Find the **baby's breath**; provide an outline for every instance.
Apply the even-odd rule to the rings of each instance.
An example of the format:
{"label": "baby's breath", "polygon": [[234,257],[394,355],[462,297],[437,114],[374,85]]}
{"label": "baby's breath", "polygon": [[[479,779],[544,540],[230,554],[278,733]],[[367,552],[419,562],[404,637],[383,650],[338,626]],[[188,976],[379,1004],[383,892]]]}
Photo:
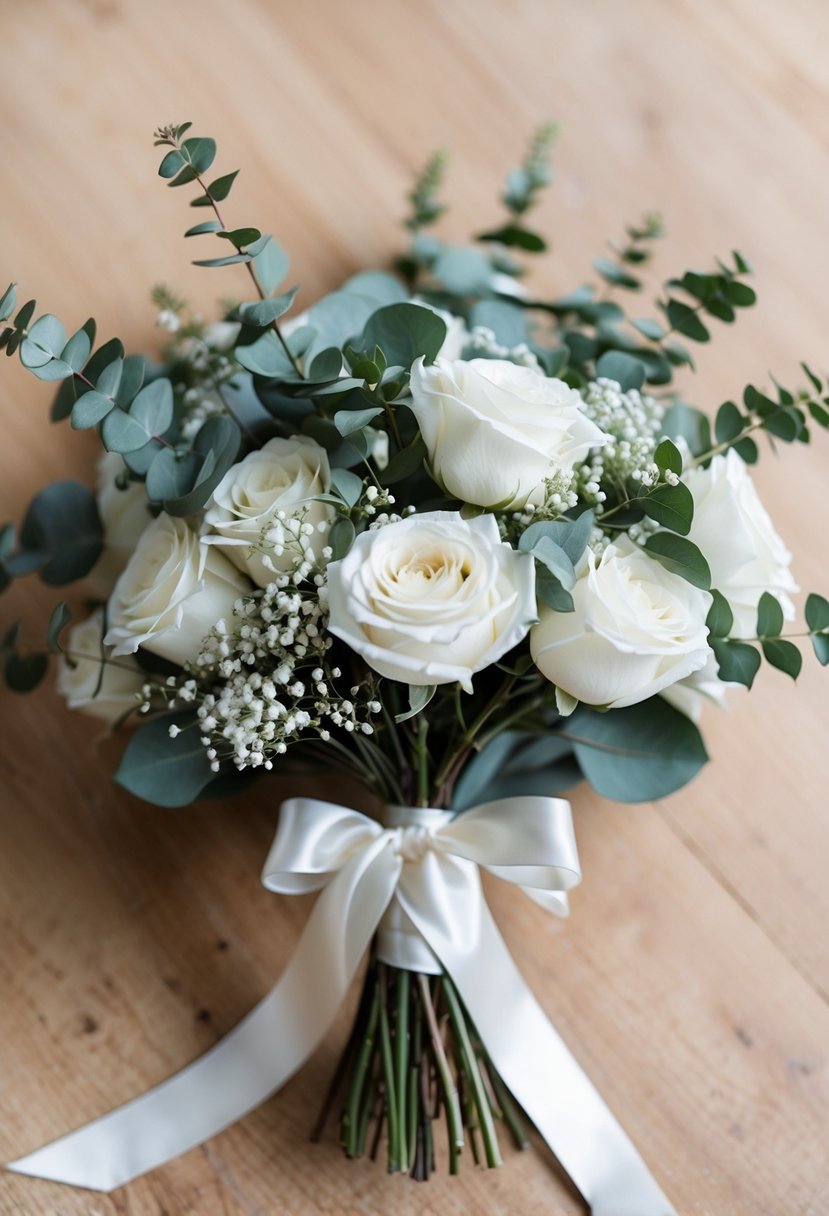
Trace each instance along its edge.
{"label": "baby's breath", "polygon": [[603,447],[592,449],[585,463],[576,470],[576,481],[580,497],[600,513],[610,490],[622,494],[630,483],[641,489],[651,488],[660,481],[660,472],[653,457],[661,430],[664,408],[654,397],[640,394],[638,390],[623,391],[617,382],[602,377],[587,386],[582,392],[584,413],[610,437]]}

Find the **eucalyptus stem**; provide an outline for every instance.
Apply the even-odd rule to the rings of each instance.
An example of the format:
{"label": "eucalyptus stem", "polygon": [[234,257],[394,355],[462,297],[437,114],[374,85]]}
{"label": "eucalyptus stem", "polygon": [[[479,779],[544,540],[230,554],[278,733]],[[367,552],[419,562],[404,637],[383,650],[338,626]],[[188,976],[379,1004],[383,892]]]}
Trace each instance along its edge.
{"label": "eucalyptus stem", "polygon": [[375,979],[373,994],[364,1038],[359,1053],[349,1092],[343,1123],[343,1137],[347,1155],[354,1158],[357,1154],[357,1142],[362,1091],[368,1072],[374,1049],[377,1026],[380,1010],[380,987]]}
{"label": "eucalyptus stem", "polygon": [[417,770],[418,804],[423,807],[428,807],[430,803],[429,764],[429,758],[427,744],[427,738],[429,726],[428,719],[421,713],[417,719],[418,730],[417,739]]}
{"label": "eucalyptus stem", "polygon": [[458,1152],[464,1145],[463,1123],[457,1087],[451,1073],[440,1033],[427,977],[419,973],[418,982],[424,1013],[431,1038],[437,1068],[442,1086],[446,1111],[449,1148],[450,1174],[458,1173]]}

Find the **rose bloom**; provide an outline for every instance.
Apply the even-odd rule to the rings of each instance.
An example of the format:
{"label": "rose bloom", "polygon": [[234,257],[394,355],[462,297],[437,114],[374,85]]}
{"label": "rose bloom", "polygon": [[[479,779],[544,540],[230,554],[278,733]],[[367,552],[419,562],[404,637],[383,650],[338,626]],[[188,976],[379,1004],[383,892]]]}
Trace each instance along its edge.
{"label": "rose bloom", "polygon": [[467,692],[472,692],[472,675],[493,663],[523,639],[536,616],[534,559],[501,541],[496,521],[491,515],[465,520],[457,512],[422,513],[358,536],[346,558],[328,565],[330,629],[382,676],[417,686],[459,682]]}
{"label": "rose bloom", "polygon": [[[219,546],[234,564],[249,575],[262,588],[275,580],[275,572],[293,565],[296,554],[295,546],[286,547],[281,555],[276,553],[274,543],[266,539],[266,532],[279,523],[276,516],[281,509],[288,518],[300,515],[317,530],[319,524],[329,524],[334,515],[330,505],[315,501],[315,497],[330,490],[330,470],[327,452],[311,438],[299,436],[291,439],[274,438],[230,468],[214,492],[205,515],[205,523],[212,534],[204,538],[209,544]],[[326,542],[327,527],[309,539],[312,552],[318,554]],[[272,569],[263,559],[268,556]]]}
{"label": "rose bloom", "polygon": [[574,612],[562,613],[541,605],[539,623],[531,630],[530,645],[533,658],[543,675],[570,696],[592,706],[618,708],[641,702],[705,666],[710,653],[705,622],[713,597],[663,567],[624,536],[597,555],[588,548],[573,592]]}
{"label": "rose bloom", "polygon": [[110,662],[101,662],[112,658],[111,652],[102,642],[104,616],[102,608],[97,608],[93,614],[70,630],[66,647],[70,657],[62,656],[57,675],[57,689],[65,698],[69,707],[111,723],[123,716],[131,708],[136,708],[145,679],[144,673],[132,657],[125,656]]}
{"label": "rose bloom", "polygon": [[130,481],[122,491],[116,484],[116,478],[125,472],[124,460],[118,453],[105,452],[97,464],[97,505],[104,532],[102,553],[92,570],[84,581],[89,593],[96,598],[107,598],[128,561],[142,533],[152,519],[148,506],[145,486],[142,481]]}
{"label": "rose bloom", "polygon": [[688,538],[702,550],[710,566],[713,586],[727,598],[734,615],[733,637],[752,637],[756,635],[757,608],[762,592],[767,591],[778,599],[788,620],[796,614],[788,593],[799,590],[790,572],[791,555],[780,538],[759,498],[745,462],[732,448],[724,455],[715,456],[707,468],[691,469],[682,476],[694,498],[694,516]]}
{"label": "rose bloom", "polygon": [[250,589],[250,583],[221,553],[200,543],[199,536],[182,520],[163,513],[144,531],[133,555],[115,587],[108,605],[109,628],[105,641],[115,656],[134,653],[139,646],[177,664],[182,664],[196,657],[202,641],[217,622],[231,615],[235,601]]}
{"label": "rose bloom", "polygon": [[541,504],[545,495],[544,480],[583,461],[591,448],[602,446],[608,438],[585,414],[577,391],[537,369],[518,366],[507,360],[481,359],[450,361],[440,358],[427,367],[421,357],[414,365],[411,372],[412,410],[419,425],[435,477],[448,493],[468,503],[490,508],[516,508],[528,503]]}

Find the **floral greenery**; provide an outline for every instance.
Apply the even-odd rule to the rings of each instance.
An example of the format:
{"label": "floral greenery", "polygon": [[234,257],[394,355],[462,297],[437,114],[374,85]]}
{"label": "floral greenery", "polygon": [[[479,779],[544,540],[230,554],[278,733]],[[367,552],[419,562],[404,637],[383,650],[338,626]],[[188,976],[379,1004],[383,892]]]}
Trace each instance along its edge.
{"label": "floral greenery", "polygon": [[[543,677],[524,643],[476,675],[473,708],[457,684],[411,685],[376,675],[339,640],[325,634],[327,566],[346,557],[359,534],[399,522],[411,511],[482,512],[435,474],[413,409],[412,367],[433,365],[456,322],[464,326],[468,356],[535,368],[581,394],[584,411],[609,438],[583,465],[552,482],[535,508],[492,506],[503,537],[535,563],[538,600],[558,614],[571,612],[578,564],[621,536],[630,537],[662,568],[713,596],[706,626],[721,680],[750,686],[762,660],[796,678],[802,657],[790,637],[809,636],[820,664],[829,663],[829,601],[814,593],[807,599],[804,633],[785,635],[782,604],[768,591],[760,598],[754,637],[735,632],[733,607],[712,582],[707,556],[693,540],[694,499],[682,477],[732,450],[747,465],[758,460],[760,432],[773,444],[808,442],[811,426],[829,427],[829,386],[804,365],[806,388],[744,389],[741,406],[725,401],[711,421],[676,394],[673,380],[694,361],[679,339],[699,343],[755,302],[747,261],[737,252],[708,272],[689,271],[667,282],[652,317],[630,316],[622,300],[640,291],[651,245],[663,233],[659,217],[648,215],[593,265],[600,279],[549,301],[526,293],[523,256],[543,253],[546,240],[527,226],[526,216],[551,177],[548,160],[556,129],[539,131],[522,165],[509,173],[503,198],[508,217],[459,248],[434,235],[445,156],[433,157],[411,190],[410,247],[395,262],[398,274],[362,272],[312,306],[299,323],[284,324],[298,289],[283,290],[289,259],[274,239],[253,225],[231,226],[223,215],[239,171],[214,176],[215,140],[190,135],[190,123],[159,128],[160,176],[170,187],[196,186],[190,205],[212,213],[184,234],[213,241],[216,255],[195,260],[205,268],[245,267],[255,297],[228,308],[229,346],[220,350],[198,322],[180,322],[185,305],[166,289],[156,290],[161,322],[175,332],[164,365],[125,351],[117,337],[98,345],[94,320],[69,335],[61,321],[29,301],[18,308],[14,284],[0,297],[0,345],[42,382],[60,382],[51,418],[97,432],[106,450],[122,457],[119,487],[142,486],[151,511],[183,520],[199,517],[232,467],[273,439],[299,435],[325,449],[331,484],[317,496],[331,517],[323,552],[303,551],[288,574],[275,573],[273,588],[251,588],[190,661],[172,666],[139,649],[144,685],[133,712],[151,714],[130,739],[118,778],[128,789],[165,806],[185,803],[234,770],[293,764],[295,741],[314,770],[351,771],[385,799],[464,808],[483,795],[561,791],[585,776],[601,794],[627,802],[663,796],[690,780],[707,757],[697,725],[659,696],[611,710],[581,703]],[[93,491],[66,480],[36,494],[18,531],[9,523],[0,534],[0,583],[37,571],[47,585],[64,586],[93,575],[105,546],[105,530]],[[61,640],[70,615],[62,602],[51,617],[46,650],[24,652],[17,624],[1,639],[7,684],[16,692],[34,688],[47,672],[49,651],[77,661]],[[311,659],[315,644],[295,624],[280,625],[280,645],[265,641],[277,618],[290,622],[309,598],[316,605],[313,627],[327,642]],[[263,534],[250,551],[275,543]],[[101,676],[110,661],[102,641]],[[298,666],[285,658],[300,646]]]}

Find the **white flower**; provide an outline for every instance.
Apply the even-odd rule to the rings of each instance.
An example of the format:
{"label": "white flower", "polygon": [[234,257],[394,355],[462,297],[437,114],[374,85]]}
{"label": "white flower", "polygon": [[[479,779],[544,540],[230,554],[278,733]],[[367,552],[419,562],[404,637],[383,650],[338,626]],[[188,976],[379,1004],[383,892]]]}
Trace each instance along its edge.
{"label": "white flower", "polygon": [[211,349],[224,354],[232,349],[241,329],[241,323],[221,320],[212,323],[206,327],[203,336],[204,343]]}
{"label": "white flower", "polygon": [[[274,570],[285,570],[297,565],[298,552],[290,544],[278,553],[282,531],[277,514],[282,511],[289,520],[300,515],[314,528],[314,538],[308,546],[316,554],[325,543],[326,530],[320,532],[317,525],[331,521],[334,512],[330,506],[314,499],[330,489],[330,469],[326,451],[310,438],[299,436],[291,439],[275,438],[231,468],[216,488],[205,515],[205,524],[214,535],[205,537],[206,542],[222,547],[229,558],[262,588],[274,580]],[[270,531],[276,531],[277,539],[267,537]],[[263,560],[266,555],[271,565]]]}
{"label": "white flower", "polygon": [[66,699],[69,707],[113,723],[131,708],[136,708],[146,678],[137,663],[127,656],[102,664],[102,659],[111,659],[111,652],[102,643],[104,617],[102,608],[98,608],[91,616],[70,629],[66,648],[72,658],[61,657],[57,678],[57,689]]}
{"label": "white flower", "polygon": [[105,452],[97,464],[97,504],[104,531],[104,548],[98,560],[85,581],[85,585],[93,596],[106,599],[109,595],[118,577],[126,565],[142,533],[152,519],[148,506],[145,485],[140,481],[130,481],[122,491],[116,484],[116,478],[126,470],[123,459],[118,453]]}
{"label": "white flower", "polygon": [[223,555],[201,544],[198,535],[182,520],[163,513],[143,533],[135,552],[117,583],[110,599],[108,613],[110,627],[105,639],[115,656],[134,653],[139,646],[181,665],[195,657],[203,639],[218,620],[230,616],[237,598],[249,590],[250,584]]}
{"label": "white flower", "polygon": [[742,686],[737,684],[727,683],[718,678],[718,667],[713,651],[709,651],[708,661],[700,670],[663,690],[662,696],[673,706],[695,722],[699,722],[706,702],[714,703],[720,708],[726,708],[728,690]]}
{"label": "white flower", "polygon": [[539,505],[544,500],[544,480],[583,461],[590,449],[602,445],[607,437],[584,415],[580,395],[561,381],[544,376],[543,372],[504,360],[477,359],[451,362],[440,358],[428,367],[421,358],[414,364],[411,376],[412,404],[429,456],[433,473],[449,494],[481,507],[517,508],[529,502]]}
{"label": "white flower", "polygon": [[702,551],[711,569],[712,585],[726,597],[734,614],[733,637],[752,637],[756,635],[757,607],[762,593],[767,590],[778,599],[788,620],[794,617],[794,608],[788,594],[798,589],[789,569],[791,557],[761,502],[745,463],[732,448],[724,455],[715,456],[708,467],[688,470],[682,477],[694,497],[694,516],[689,537]]}
{"label": "white flower", "polygon": [[499,659],[525,636],[536,615],[534,559],[501,542],[496,521],[491,515],[465,520],[455,512],[431,512],[417,515],[360,535],[345,558],[328,566],[330,617],[329,630],[364,658],[370,667],[384,677],[416,685],[444,684],[458,681],[467,692],[472,692],[471,676]]}
{"label": "white flower", "polygon": [[574,612],[560,613],[542,605],[540,622],[530,633],[531,654],[542,673],[561,690],[590,705],[617,708],[640,702],[704,667],[710,653],[705,622],[713,597],[667,570],[624,536],[607,546],[599,556],[588,548],[579,570],[579,577],[573,590]]}

